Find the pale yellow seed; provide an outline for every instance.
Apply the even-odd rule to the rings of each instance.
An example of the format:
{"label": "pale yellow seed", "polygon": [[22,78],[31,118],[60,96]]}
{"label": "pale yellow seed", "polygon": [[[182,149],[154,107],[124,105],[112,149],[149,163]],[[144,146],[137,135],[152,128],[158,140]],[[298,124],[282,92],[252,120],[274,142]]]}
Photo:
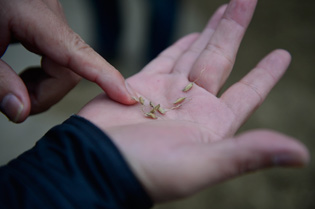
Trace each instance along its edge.
{"label": "pale yellow seed", "polygon": [[139,102],[139,100],[135,97],[133,95],[132,99],[136,100],[135,101]]}
{"label": "pale yellow seed", "polygon": [[151,113],[145,113],[145,116],[149,118],[156,119],[157,119],[157,116],[155,114],[150,112]]}
{"label": "pale yellow seed", "polygon": [[192,82],[191,82],[187,85],[186,86],[182,91],[184,92],[187,92],[192,88],[194,83]]}
{"label": "pale yellow seed", "polygon": [[161,106],[157,109],[159,113],[163,114],[167,113],[166,112],[165,108],[164,110]]}
{"label": "pale yellow seed", "polygon": [[187,97],[180,97],[182,98],[178,98],[173,104],[176,104],[174,105],[182,103],[186,98]]}
{"label": "pale yellow seed", "polygon": [[181,107],[182,105],[183,104],[179,104],[171,108],[171,110],[177,109]]}
{"label": "pale yellow seed", "polygon": [[141,96],[139,97],[139,101],[143,106],[145,102],[143,98]]}
{"label": "pale yellow seed", "polygon": [[160,104],[159,104],[155,106],[154,106],[152,110],[151,109],[150,113],[154,113],[160,108]]}

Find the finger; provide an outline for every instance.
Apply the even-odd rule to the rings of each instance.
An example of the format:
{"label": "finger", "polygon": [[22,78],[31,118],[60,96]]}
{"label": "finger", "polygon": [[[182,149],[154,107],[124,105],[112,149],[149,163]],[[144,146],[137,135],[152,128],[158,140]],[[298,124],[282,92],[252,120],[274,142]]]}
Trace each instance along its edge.
{"label": "finger", "polygon": [[237,83],[232,86],[224,92],[221,98],[223,102],[233,113],[235,117],[234,119],[235,129],[238,129],[243,123],[252,113],[255,110],[261,105],[270,91],[282,76],[284,74],[290,63],[291,57],[287,51],[283,50],[275,50],[264,58],[257,66],[242,79]]}
{"label": "finger", "polygon": [[292,138],[276,132],[265,130],[257,130],[255,131],[251,131],[238,136],[233,139],[221,141],[213,146],[209,147],[207,152],[205,147],[205,153],[208,153],[203,163],[209,165],[206,172],[204,173],[210,184],[212,183],[216,183],[250,172],[270,167],[279,166],[305,166],[309,161],[309,154],[307,149],[304,145]]}
{"label": "finger", "polygon": [[[131,104],[135,102],[131,97],[125,85],[124,77],[111,65],[82,40],[80,36],[71,30],[66,23],[46,6],[41,4],[39,13],[38,5],[27,4],[11,4],[10,11],[14,11],[13,16],[9,22],[8,30],[11,30],[13,36],[17,38],[22,44],[30,50],[36,52],[49,58],[59,65],[72,70],[81,76],[89,80],[98,84],[112,99],[125,104]],[[36,1],[32,1],[32,3],[39,3]],[[30,14],[22,16],[19,14]]]}
{"label": "finger", "polygon": [[181,57],[176,64],[174,68],[174,72],[184,73],[186,77],[187,75],[191,69],[192,66],[198,57],[204,49],[209,41],[216,28],[226,9],[227,5],[221,5],[223,6],[219,7],[212,17],[210,19],[208,23],[203,31],[198,38],[191,46]]}
{"label": "finger", "polygon": [[191,71],[189,76],[189,80],[197,80],[197,84],[201,86],[210,92],[216,95],[226,80],[230,73],[234,64],[235,59],[238,48],[251,19],[258,0],[231,0],[220,22],[205,49],[198,58]]}
{"label": "finger", "polygon": [[[174,180],[172,189],[178,189],[179,196],[185,196],[193,194],[208,187],[239,176],[249,172],[276,166],[281,166],[285,167],[292,166],[303,166],[307,164],[309,160],[309,154],[304,145],[289,137],[275,132],[264,130],[254,131],[245,133],[233,139],[224,140],[207,145],[203,144],[197,144],[189,149],[181,159],[181,163],[178,163],[178,170],[182,170],[181,176],[178,180]],[[184,186],[182,182],[186,182]]]}
{"label": "finger", "polygon": [[0,60],[0,111],[7,116],[9,120],[16,123],[21,122],[25,120],[29,114],[30,108],[30,103],[28,93],[26,88],[23,82],[20,78],[4,61]]}
{"label": "finger", "polygon": [[31,114],[36,114],[45,111],[62,99],[80,80],[80,76],[74,73],[70,70],[59,65],[51,60],[47,58],[42,58],[42,68],[31,68],[25,71],[21,75],[21,77],[25,83],[29,93],[31,104]]}
{"label": "finger", "polygon": [[191,45],[197,38],[200,35],[196,33],[192,34],[190,34],[180,39],[171,46],[164,50],[142,70],[142,72],[155,73],[170,73],[175,65],[175,64],[179,58]]}
{"label": "finger", "polygon": [[[167,162],[164,170],[159,174],[159,178],[153,178],[155,181],[148,181],[147,188],[154,200],[158,202],[188,196],[208,187],[249,172],[270,167],[279,166],[305,166],[309,161],[309,154],[304,145],[289,137],[275,132],[264,130],[257,130],[248,132],[233,138],[210,143],[190,143],[187,147],[182,144],[175,149],[171,148],[172,157],[162,162]],[[212,139],[205,139],[205,141],[211,141]],[[141,179],[147,181],[146,177]],[[158,165],[155,160],[152,161]],[[156,175],[156,172],[151,175]],[[178,176],[175,178],[171,177]]]}

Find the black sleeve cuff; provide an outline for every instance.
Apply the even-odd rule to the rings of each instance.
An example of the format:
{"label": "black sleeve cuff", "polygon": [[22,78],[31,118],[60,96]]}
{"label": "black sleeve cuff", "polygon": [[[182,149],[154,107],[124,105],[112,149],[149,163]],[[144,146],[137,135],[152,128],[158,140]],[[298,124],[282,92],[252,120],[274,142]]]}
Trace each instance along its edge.
{"label": "black sleeve cuff", "polygon": [[145,209],[152,207],[152,202],[135,176],[132,172],[118,149],[110,139],[96,126],[85,119],[78,116],[72,116],[62,124],[53,128],[37,143],[35,147],[21,155],[7,165],[0,168],[0,204],[1,208],[87,208],[91,209],[95,208],[126,209],[130,208]]}

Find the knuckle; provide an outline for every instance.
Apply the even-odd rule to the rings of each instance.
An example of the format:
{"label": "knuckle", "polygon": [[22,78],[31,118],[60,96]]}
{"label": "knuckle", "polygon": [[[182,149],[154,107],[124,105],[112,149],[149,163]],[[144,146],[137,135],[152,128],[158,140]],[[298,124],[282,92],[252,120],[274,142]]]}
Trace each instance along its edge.
{"label": "knuckle", "polygon": [[77,62],[82,62],[82,60],[84,60],[85,55],[88,54],[93,53],[93,49],[86,43],[84,41],[79,35],[75,33],[71,30],[69,33],[70,40],[72,40],[69,43],[69,53],[67,53],[66,60],[67,58],[67,62],[66,66],[71,69],[79,63]]}
{"label": "knuckle", "polygon": [[224,49],[220,46],[216,44],[211,43],[207,45],[206,50],[207,50],[216,55],[222,60],[223,60],[221,64],[222,64],[223,67],[224,65],[224,69],[231,69],[233,67],[234,63],[234,59],[228,55]]}
{"label": "knuckle", "polygon": [[247,89],[249,89],[252,93],[258,97],[258,106],[261,105],[264,100],[264,95],[258,87],[252,82],[247,81],[247,80],[244,79],[239,82],[239,83],[247,87]]}
{"label": "knuckle", "polygon": [[89,53],[94,53],[94,50],[81,38],[78,34],[74,33],[72,41],[72,46],[76,51],[84,54]]}

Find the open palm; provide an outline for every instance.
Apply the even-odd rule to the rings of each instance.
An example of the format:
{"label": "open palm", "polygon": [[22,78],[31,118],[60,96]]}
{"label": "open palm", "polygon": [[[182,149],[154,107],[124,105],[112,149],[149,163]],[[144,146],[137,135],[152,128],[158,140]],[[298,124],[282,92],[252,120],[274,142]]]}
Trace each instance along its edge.
{"label": "open palm", "polygon": [[[244,172],[276,164],[283,165],[300,165],[307,161],[307,151],[303,146],[285,136],[269,131],[257,131],[246,133],[240,136],[234,137],[235,132],[261,103],[286,70],[290,62],[290,56],[285,50],[276,50],[268,55],[247,75],[240,81],[229,88],[218,99],[217,94],[231,72],[239,45],[249,23],[257,2],[253,0],[232,0],[229,5],[220,7],[210,20],[207,26],[201,34],[192,34],[183,38],[162,53],[139,73],[126,80],[135,93],[135,99],[144,98],[144,104],[138,103],[132,106],[121,105],[111,100],[104,94],[97,97],[85,106],[78,114],[93,122],[108,134],[118,146],[147,191],[155,201],[162,201],[188,195],[208,186],[238,175]],[[155,106],[160,105],[166,112],[154,111],[155,119],[149,113],[152,109],[150,102]],[[191,82],[192,88],[184,93],[183,89]],[[186,98],[179,104],[173,104],[179,98]]]}

